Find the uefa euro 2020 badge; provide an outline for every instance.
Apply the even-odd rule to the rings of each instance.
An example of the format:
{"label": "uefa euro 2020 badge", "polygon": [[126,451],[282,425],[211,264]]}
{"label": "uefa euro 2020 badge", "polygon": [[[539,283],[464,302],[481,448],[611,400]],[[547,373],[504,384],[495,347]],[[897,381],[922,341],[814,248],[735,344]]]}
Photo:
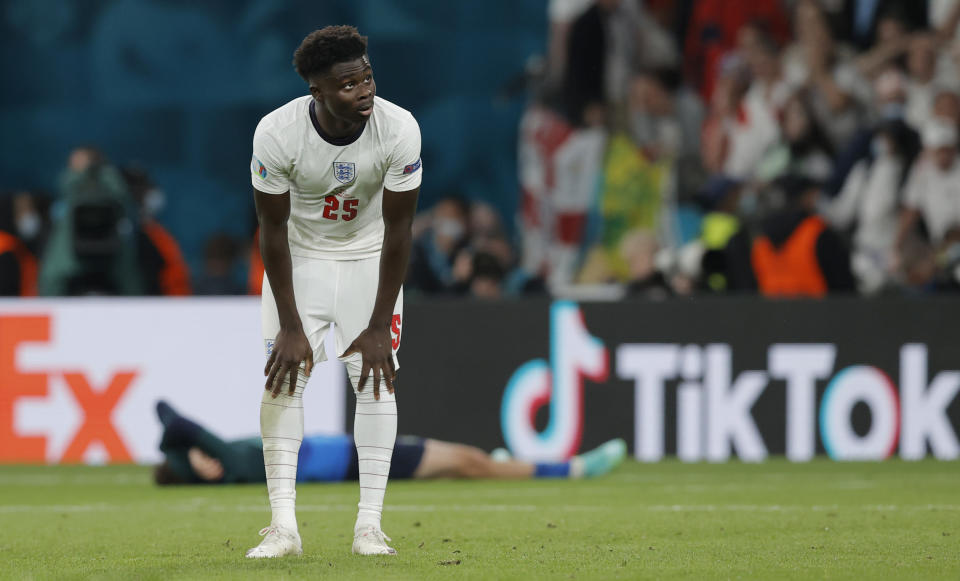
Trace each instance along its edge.
{"label": "uefa euro 2020 badge", "polygon": [[355,162],[344,162],[336,161],[333,162],[334,176],[340,183],[347,184],[351,183],[356,179]]}
{"label": "uefa euro 2020 badge", "polygon": [[262,180],[266,180],[268,173],[263,163],[254,155],[251,161],[251,168],[254,174],[259,176]]}

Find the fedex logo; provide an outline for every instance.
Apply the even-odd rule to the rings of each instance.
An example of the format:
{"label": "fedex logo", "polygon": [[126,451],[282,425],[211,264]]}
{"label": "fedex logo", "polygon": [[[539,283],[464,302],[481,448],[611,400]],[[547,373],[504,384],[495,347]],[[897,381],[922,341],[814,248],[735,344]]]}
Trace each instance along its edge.
{"label": "fedex logo", "polygon": [[[0,315],[0,462],[44,462],[50,460],[65,462],[83,462],[91,446],[97,445],[103,450],[110,462],[131,462],[133,457],[113,422],[114,411],[136,379],[137,371],[128,369],[115,370],[103,384],[96,385],[84,371],[73,369],[49,369],[41,371],[24,371],[18,361],[18,355],[22,347],[50,342],[51,321],[49,315],[21,316]],[[66,445],[58,457],[50,458],[47,436],[22,433],[17,424],[17,406],[35,399],[51,397],[51,385],[55,380],[66,386],[75,406],[81,411],[81,423],[68,437]]]}
{"label": "fedex logo", "polygon": [[[215,300],[145,298],[120,301],[113,299],[0,299],[0,463],[25,462],[124,462],[153,463],[163,458],[158,448],[162,429],[156,413],[157,400],[165,400],[188,414],[201,414],[204,423],[226,438],[245,437],[257,431],[260,399],[263,391],[264,352],[273,342],[264,342],[260,327],[260,301],[256,296]],[[308,414],[306,429],[319,432],[342,432],[344,424],[344,390],[310,390],[304,395],[314,413]],[[344,365],[336,360],[334,341],[327,341],[328,361],[315,367],[311,380],[322,385],[346,384]]]}

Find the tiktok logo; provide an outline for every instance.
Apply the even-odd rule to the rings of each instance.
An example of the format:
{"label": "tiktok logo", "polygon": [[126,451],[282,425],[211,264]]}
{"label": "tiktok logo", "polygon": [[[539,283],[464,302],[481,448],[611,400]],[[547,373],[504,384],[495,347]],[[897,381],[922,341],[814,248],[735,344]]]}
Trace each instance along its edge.
{"label": "tiktok logo", "polygon": [[[580,307],[569,301],[553,302],[550,313],[550,362],[538,359],[527,362],[514,372],[506,387],[501,409],[501,423],[505,441],[514,456],[531,461],[561,461],[571,457],[579,450],[583,429],[583,378],[596,382],[606,382],[609,371],[609,354],[602,341],[588,333]],[[543,433],[535,429],[535,419],[538,409],[549,403],[549,422]]]}

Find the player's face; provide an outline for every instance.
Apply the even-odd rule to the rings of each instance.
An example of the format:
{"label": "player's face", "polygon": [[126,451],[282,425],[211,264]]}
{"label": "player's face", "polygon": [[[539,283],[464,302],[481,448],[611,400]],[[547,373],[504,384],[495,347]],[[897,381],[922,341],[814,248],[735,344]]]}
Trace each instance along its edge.
{"label": "player's face", "polygon": [[368,57],[366,55],[351,61],[347,61],[333,65],[328,73],[311,85],[311,92],[333,117],[353,123],[365,121],[373,112],[373,98],[376,91],[376,87]]}

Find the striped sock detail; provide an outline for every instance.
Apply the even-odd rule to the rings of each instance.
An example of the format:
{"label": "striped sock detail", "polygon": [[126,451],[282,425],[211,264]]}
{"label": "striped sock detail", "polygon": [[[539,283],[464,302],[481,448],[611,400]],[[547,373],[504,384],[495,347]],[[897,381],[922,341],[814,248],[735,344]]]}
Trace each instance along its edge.
{"label": "striped sock detail", "polygon": [[[383,505],[397,429],[397,409],[395,397],[384,389],[380,390],[380,400],[375,400],[372,391],[372,387],[368,385],[361,393],[356,393],[356,408],[354,426],[354,437],[358,455],[360,499],[358,506],[357,528],[368,526],[380,527]],[[352,382],[355,387],[359,376],[359,365],[348,364],[348,370]]]}
{"label": "striped sock detail", "polygon": [[303,435],[303,412],[302,395],[306,382],[306,377],[301,373],[298,378],[297,386],[294,395],[287,394],[288,380],[285,380],[277,397],[273,398],[271,392],[264,390],[261,403],[260,420],[267,488],[272,512],[272,525],[296,531],[295,501],[296,495],[295,485],[299,450]]}

